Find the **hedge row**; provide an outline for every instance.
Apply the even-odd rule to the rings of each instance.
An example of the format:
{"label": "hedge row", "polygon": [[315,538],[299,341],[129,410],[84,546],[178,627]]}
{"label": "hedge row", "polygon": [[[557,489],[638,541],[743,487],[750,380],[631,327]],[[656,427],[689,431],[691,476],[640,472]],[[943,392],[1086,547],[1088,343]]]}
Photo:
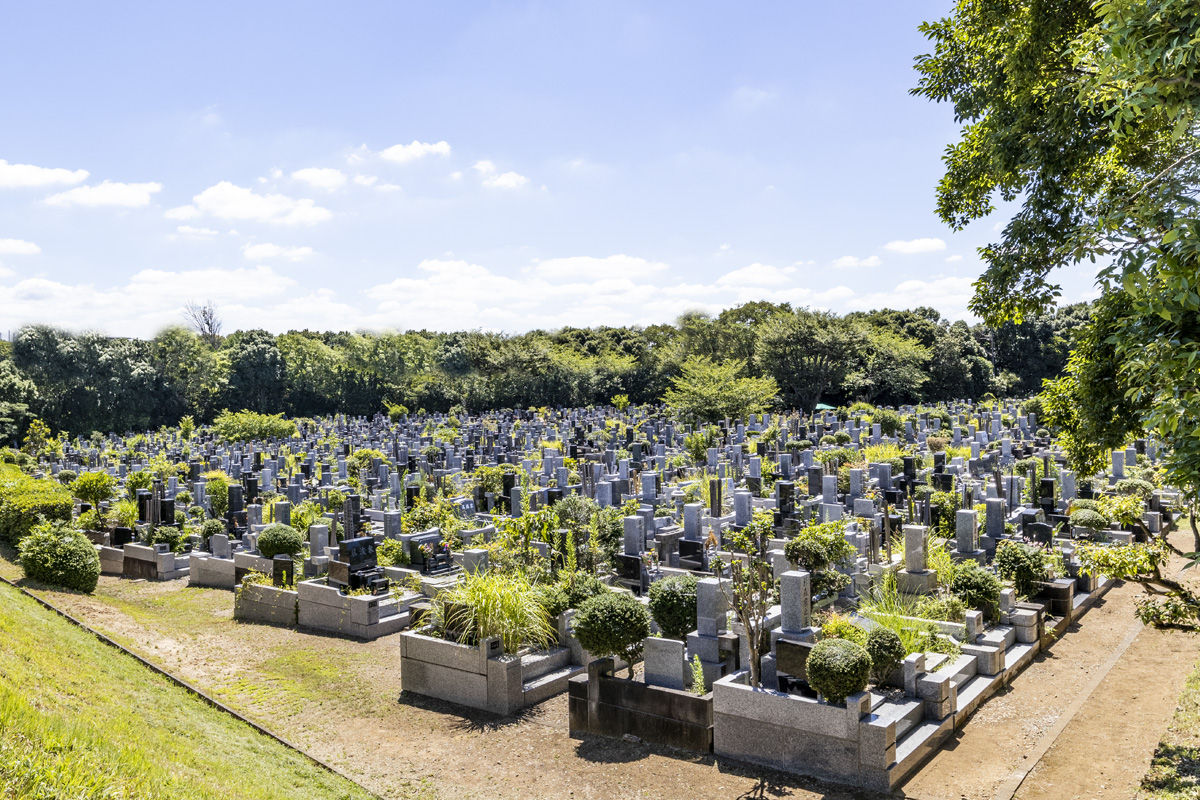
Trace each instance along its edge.
{"label": "hedge row", "polygon": [[22,472],[15,466],[0,463],[0,539],[14,545],[30,533],[35,525],[44,521],[58,521],[69,522],[72,516],[73,500],[70,490],[54,479],[36,479]]}

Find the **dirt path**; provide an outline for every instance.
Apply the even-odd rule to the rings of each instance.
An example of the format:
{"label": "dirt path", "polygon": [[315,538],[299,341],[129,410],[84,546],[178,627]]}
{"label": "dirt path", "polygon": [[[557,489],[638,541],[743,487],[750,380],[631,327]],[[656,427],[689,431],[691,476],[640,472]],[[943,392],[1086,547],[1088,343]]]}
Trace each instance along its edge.
{"label": "dirt path", "polygon": [[[230,591],[189,588],[183,582],[153,583],[103,578],[95,596],[45,591],[51,601],[326,760],[383,796],[427,798],[661,798],[668,800],[755,798],[878,800],[876,795],[632,742],[595,738],[569,739],[565,694],[512,718],[502,718],[400,693],[396,635],[369,644],[280,628],[234,623]],[[1010,688],[984,705],[964,730],[903,788],[903,794],[924,800],[988,799],[1018,769],[1130,630],[1136,586],[1118,586],[1084,616],[1073,632],[1030,666]],[[1177,693],[1200,652],[1200,639],[1142,631],[1026,781],[1018,798],[1133,797],[1158,738],[1171,718]],[[19,578],[19,569],[0,561],[0,572]]]}
{"label": "dirt path", "polygon": [[[1069,634],[1033,662],[1007,689],[987,702],[954,739],[902,788],[905,795],[920,800],[992,799],[1015,775],[1029,769],[1028,758],[1036,756],[1043,738],[1080,693],[1086,690],[1135,626],[1134,603],[1144,594],[1138,585],[1130,584],[1115,586],[1071,630]],[[1016,799],[1134,798],[1162,732],[1170,725],[1179,693],[1200,655],[1200,637],[1142,629],[1020,785]],[[1176,542],[1190,549],[1190,534]]]}

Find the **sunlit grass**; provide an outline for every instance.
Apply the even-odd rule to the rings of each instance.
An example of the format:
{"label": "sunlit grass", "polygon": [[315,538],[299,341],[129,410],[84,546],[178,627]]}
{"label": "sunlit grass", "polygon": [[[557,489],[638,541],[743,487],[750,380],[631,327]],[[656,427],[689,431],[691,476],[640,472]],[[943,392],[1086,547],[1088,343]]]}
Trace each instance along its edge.
{"label": "sunlit grass", "polygon": [[293,798],[366,798],[363,791],[233,718],[207,706],[202,701],[63,620],[7,586],[0,586],[0,719],[0,798]]}

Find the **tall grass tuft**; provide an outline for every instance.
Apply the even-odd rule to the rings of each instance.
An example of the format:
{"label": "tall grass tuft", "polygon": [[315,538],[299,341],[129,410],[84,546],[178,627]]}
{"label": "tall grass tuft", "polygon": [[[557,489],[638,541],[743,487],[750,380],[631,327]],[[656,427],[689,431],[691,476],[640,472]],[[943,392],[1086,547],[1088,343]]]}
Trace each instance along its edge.
{"label": "tall grass tuft", "polygon": [[455,636],[461,642],[477,641],[494,636],[500,638],[506,652],[515,653],[526,645],[544,649],[556,642],[557,634],[544,607],[542,596],[522,573],[489,572],[467,574],[457,585],[441,594],[433,607],[431,623],[445,634]]}

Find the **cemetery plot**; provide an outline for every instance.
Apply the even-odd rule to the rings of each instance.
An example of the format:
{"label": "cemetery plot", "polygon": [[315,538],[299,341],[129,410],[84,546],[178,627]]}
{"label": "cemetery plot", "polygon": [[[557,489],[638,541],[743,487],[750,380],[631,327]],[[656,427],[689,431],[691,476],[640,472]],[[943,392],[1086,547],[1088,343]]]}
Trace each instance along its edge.
{"label": "cemetery plot", "polygon": [[[1027,664],[1050,633],[1062,633],[1110,584],[1085,568],[1087,553],[1149,540],[1174,522],[1179,493],[1158,484],[1160,452],[1151,440],[1114,453],[1109,474],[1077,476],[1065,468],[1066,456],[1020,407],[955,406],[749,418],[696,426],[648,409],[572,409],[553,411],[300,421],[291,436],[222,441],[210,430],[145,435],[136,452],[114,436],[97,446],[79,440],[39,468],[48,483],[60,472],[106,476],[112,491],[67,511],[96,551],[101,568],[114,574],[232,589],[235,618],[367,639],[401,632],[398,659],[404,690],[506,715],[569,689],[571,731],[635,735],[663,743],[886,791],[908,777],[983,701]],[[642,679],[619,678],[615,671],[644,659]]]}

